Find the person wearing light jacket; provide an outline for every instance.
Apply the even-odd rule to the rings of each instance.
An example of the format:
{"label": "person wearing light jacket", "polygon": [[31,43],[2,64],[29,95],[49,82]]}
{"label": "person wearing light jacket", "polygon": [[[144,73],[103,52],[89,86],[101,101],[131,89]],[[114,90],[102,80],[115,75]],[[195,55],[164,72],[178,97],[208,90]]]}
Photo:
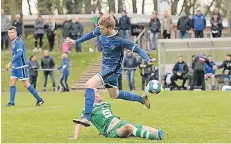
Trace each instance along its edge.
{"label": "person wearing light jacket", "polygon": [[[34,29],[35,27],[34,35],[35,41],[34,46],[35,44],[35,47],[33,51],[34,52],[42,51],[43,39],[45,30],[44,32],[44,22],[41,15],[39,15],[35,22]],[[40,41],[39,44],[39,50],[38,47],[38,40]]]}

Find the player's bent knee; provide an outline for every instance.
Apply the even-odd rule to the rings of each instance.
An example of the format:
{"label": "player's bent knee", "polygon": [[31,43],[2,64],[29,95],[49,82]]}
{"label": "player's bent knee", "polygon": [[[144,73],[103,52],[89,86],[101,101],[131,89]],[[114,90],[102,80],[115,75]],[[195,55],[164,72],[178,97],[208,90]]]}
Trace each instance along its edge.
{"label": "player's bent knee", "polygon": [[16,80],[14,79],[10,79],[10,86],[15,86]]}
{"label": "player's bent knee", "polygon": [[124,137],[128,137],[132,134],[133,130],[133,127],[130,125],[125,125],[124,128]]}
{"label": "player's bent knee", "polygon": [[30,84],[28,80],[24,81],[22,81],[23,86],[26,88],[27,88],[31,85]]}

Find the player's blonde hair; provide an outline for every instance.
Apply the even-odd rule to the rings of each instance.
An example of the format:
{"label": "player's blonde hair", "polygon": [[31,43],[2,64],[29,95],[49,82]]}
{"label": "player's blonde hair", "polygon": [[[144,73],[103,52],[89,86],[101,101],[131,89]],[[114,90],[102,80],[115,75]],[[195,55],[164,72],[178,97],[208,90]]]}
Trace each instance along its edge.
{"label": "player's blonde hair", "polygon": [[104,14],[99,20],[99,25],[102,25],[106,27],[106,28],[110,28],[114,29],[115,27],[115,21],[112,15],[110,14]]}

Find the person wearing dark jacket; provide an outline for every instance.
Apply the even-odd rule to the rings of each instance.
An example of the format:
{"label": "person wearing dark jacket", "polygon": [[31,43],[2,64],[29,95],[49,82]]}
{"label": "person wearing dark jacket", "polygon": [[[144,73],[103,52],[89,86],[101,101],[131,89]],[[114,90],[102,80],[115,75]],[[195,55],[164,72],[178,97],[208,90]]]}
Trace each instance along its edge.
{"label": "person wearing dark jacket", "polygon": [[225,61],[223,61],[223,63],[221,65],[217,66],[218,69],[223,68],[223,72],[226,76],[227,74],[227,76],[231,81],[231,54],[226,54],[225,57]]}
{"label": "person wearing dark jacket", "polygon": [[192,27],[194,31],[195,35],[195,38],[202,38],[204,37],[204,33],[203,31],[206,27],[206,19],[204,15],[200,13],[202,12],[201,11],[199,8],[197,11],[197,14],[193,16],[192,21]]}
{"label": "person wearing dark jacket", "polygon": [[56,26],[55,18],[52,16],[50,16],[47,23],[45,25],[45,30],[47,34],[47,38],[49,43],[49,50],[52,51],[53,51],[55,39],[56,31],[57,27]]}
{"label": "person wearing dark jacket", "polygon": [[179,88],[177,89],[181,89],[177,85],[175,81],[177,81],[179,79],[183,80],[181,88],[184,89],[185,91],[187,88],[185,86],[186,81],[188,78],[187,74],[189,70],[188,65],[183,61],[183,57],[181,56],[178,57],[178,61],[174,66],[173,71],[172,69],[173,74],[171,78],[172,86],[171,90],[172,89],[176,88],[174,87],[178,87]]}
{"label": "person wearing dark jacket", "polygon": [[123,65],[124,69],[127,73],[128,82],[130,90],[130,91],[134,91],[135,89],[135,81],[134,76],[135,78],[135,72],[137,65],[137,60],[135,55],[133,55],[133,52],[129,50],[127,50],[127,53],[125,58],[124,59]]}
{"label": "person wearing dark jacket", "polygon": [[215,66],[212,66],[209,61],[208,59],[202,51],[200,54],[194,57],[193,70],[194,68],[192,80],[190,88],[190,90],[193,90],[195,86],[202,86],[202,90],[205,90],[205,79],[204,75],[205,71],[205,64],[208,64],[208,66],[214,69],[215,69]]}
{"label": "person wearing dark jacket", "polygon": [[211,25],[211,31],[213,38],[217,37],[221,37],[222,25],[222,20],[220,19],[218,19],[218,15],[213,15],[213,16],[210,21]]}
{"label": "person wearing dark jacket", "polygon": [[153,13],[152,17],[149,23],[150,31],[151,31],[150,36],[150,40],[151,48],[149,49],[153,50],[157,49],[157,39],[158,39],[160,35],[160,31],[161,25],[159,18],[158,18],[156,13]]}
{"label": "person wearing dark jacket", "polygon": [[21,18],[20,14],[18,14],[17,13],[16,18],[12,23],[12,25],[16,27],[17,32],[17,36],[21,38],[22,38],[22,22],[20,18]]}
{"label": "person wearing dark jacket", "polygon": [[29,60],[28,66],[29,70],[29,77],[31,85],[36,89],[36,86],[38,74],[38,70],[40,67],[40,66],[36,59],[36,56],[32,55]]}
{"label": "person wearing dark jacket", "polygon": [[[54,69],[55,65],[55,63],[52,57],[48,55],[50,54],[49,53],[46,49],[44,52],[44,55],[41,60],[41,65],[42,69]],[[49,74],[52,82],[53,87],[53,91],[57,90],[56,89],[55,86],[55,82],[53,72],[52,70],[45,70],[44,72],[43,70],[44,76],[44,86],[43,91],[46,92],[47,88],[46,89],[47,84],[47,80]]]}
{"label": "person wearing dark jacket", "polygon": [[[80,38],[83,34],[83,25],[79,22],[79,18],[76,16],[73,21],[71,28],[71,33],[70,31],[71,37],[72,39],[76,40]],[[81,46],[78,42],[76,45],[76,52],[81,52]]]}
{"label": "person wearing dark jacket", "polygon": [[[65,92],[69,92],[69,89],[67,81],[68,77],[70,73],[69,66],[70,68],[70,64],[68,56],[66,53],[64,53],[61,55],[62,63],[57,69],[60,70],[62,70],[62,75],[60,79],[60,83],[62,87],[62,91]],[[65,86],[63,83],[64,80]]]}
{"label": "person wearing dark jacket", "polygon": [[63,23],[62,28],[63,37],[64,39],[72,36],[70,34],[72,23],[72,19],[71,21],[68,17]]}
{"label": "person wearing dark jacket", "polygon": [[147,84],[148,84],[150,76],[152,72],[152,65],[148,64],[144,59],[140,58],[138,63],[140,70],[140,74],[142,78],[142,90],[144,91]]}
{"label": "person wearing dark jacket", "polygon": [[119,29],[121,34],[124,35],[125,38],[128,39],[130,38],[130,29],[131,27],[130,18],[127,16],[126,11],[123,11],[122,13],[122,17],[120,17],[119,22]]}
{"label": "person wearing dark jacket", "polygon": [[188,32],[191,28],[191,21],[189,17],[183,12],[182,14],[182,18],[181,16],[177,23],[177,28],[179,31],[179,38],[182,39],[190,37],[187,35],[189,35]]}
{"label": "person wearing dark jacket", "polygon": [[[34,45],[35,47],[33,51],[34,52],[42,51],[43,42],[44,32],[45,32],[44,29],[44,22],[41,15],[40,14],[36,20],[35,21],[34,29],[35,27],[34,35],[35,41]],[[40,41],[39,44],[39,50],[38,47],[38,40]]]}

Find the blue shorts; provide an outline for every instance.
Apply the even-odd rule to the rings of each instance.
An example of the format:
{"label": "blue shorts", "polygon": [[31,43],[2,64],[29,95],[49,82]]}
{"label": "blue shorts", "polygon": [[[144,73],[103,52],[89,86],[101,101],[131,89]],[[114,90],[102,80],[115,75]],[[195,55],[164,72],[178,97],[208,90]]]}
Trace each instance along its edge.
{"label": "blue shorts", "polygon": [[104,69],[104,70],[96,74],[100,77],[100,78],[102,82],[102,83],[105,87],[106,88],[117,88],[118,86],[118,79],[122,71],[122,69],[111,71],[113,70]]}
{"label": "blue shorts", "polygon": [[13,68],[11,72],[11,78],[17,78],[19,80],[28,80],[29,78],[29,72],[28,67],[24,67],[24,68],[15,69]]}

